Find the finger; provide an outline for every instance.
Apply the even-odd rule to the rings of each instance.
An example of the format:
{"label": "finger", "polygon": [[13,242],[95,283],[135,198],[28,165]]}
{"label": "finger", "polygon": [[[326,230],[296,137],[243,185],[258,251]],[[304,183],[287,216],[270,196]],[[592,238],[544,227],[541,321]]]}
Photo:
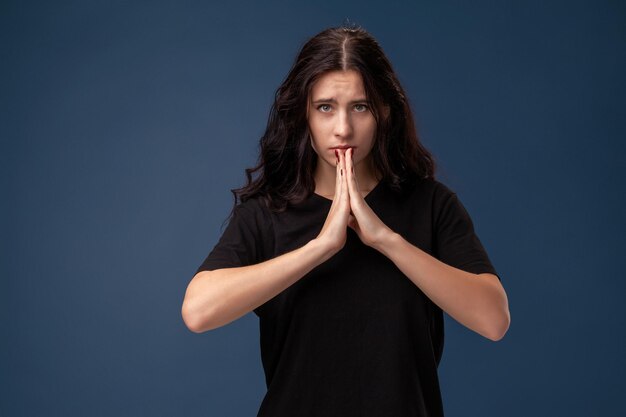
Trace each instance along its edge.
{"label": "finger", "polygon": [[339,204],[339,199],[341,195],[341,179],[340,170],[341,168],[338,151],[335,152],[337,158],[336,171],[336,176],[335,189],[333,201],[331,208],[336,205]]}
{"label": "finger", "polygon": [[346,160],[347,167],[348,173],[348,186],[349,192],[351,197],[355,197],[357,200],[362,197],[359,190],[358,183],[356,179],[356,175],[354,171],[354,168],[352,156],[353,152],[352,148],[349,148],[347,152],[348,154]]}
{"label": "finger", "polygon": [[353,150],[352,148],[348,148],[346,152],[346,165],[350,175],[354,173],[353,162]]}
{"label": "finger", "polygon": [[340,173],[341,179],[342,197],[344,202],[349,202],[349,195],[347,183],[348,183],[347,179],[346,164],[345,157],[345,153],[344,149],[339,151],[340,159],[340,164],[341,168]]}

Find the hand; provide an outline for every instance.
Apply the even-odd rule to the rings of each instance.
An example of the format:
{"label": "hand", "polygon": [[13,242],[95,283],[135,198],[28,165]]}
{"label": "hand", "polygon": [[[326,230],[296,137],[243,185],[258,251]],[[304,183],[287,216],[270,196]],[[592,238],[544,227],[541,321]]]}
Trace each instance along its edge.
{"label": "hand", "polygon": [[346,173],[345,164],[342,165],[338,156],[336,168],[336,180],[335,191],[333,201],[325,222],[318,236],[318,239],[328,245],[333,253],[335,253],[342,249],[345,244],[347,237],[347,228],[350,215],[350,203],[348,189],[348,183],[346,180]]}
{"label": "hand", "polygon": [[349,203],[351,210],[348,220],[348,226],[352,228],[357,234],[361,241],[368,246],[376,248],[392,230],[386,226],[369,206],[361,194],[357,179],[354,171],[352,155],[353,151],[351,147],[344,151],[340,152],[340,165],[345,168],[343,172],[347,173],[342,180],[347,186],[349,197]]}

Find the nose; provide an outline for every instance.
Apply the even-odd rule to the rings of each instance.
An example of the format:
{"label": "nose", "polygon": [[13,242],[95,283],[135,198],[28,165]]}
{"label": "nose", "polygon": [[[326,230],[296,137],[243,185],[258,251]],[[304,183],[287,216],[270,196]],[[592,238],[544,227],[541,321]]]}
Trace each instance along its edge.
{"label": "nose", "polygon": [[338,112],[335,125],[335,135],[342,137],[349,137],[352,133],[352,122],[349,113],[344,110]]}

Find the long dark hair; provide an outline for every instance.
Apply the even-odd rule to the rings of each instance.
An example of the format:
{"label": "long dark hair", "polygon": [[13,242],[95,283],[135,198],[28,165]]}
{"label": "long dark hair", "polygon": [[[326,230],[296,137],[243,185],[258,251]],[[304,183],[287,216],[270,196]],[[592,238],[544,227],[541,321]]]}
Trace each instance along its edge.
{"label": "long dark hair", "polygon": [[273,211],[282,211],[290,204],[296,204],[309,196],[315,189],[313,176],[317,162],[317,155],[310,144],[310,133],[306,115],[308,99],[313,85],[324,73],[337,70],[355,70],[361,74],[367,98],[376,121],[377,129],[372,155],[374,168],[382,175],[382,179],[395,191],[402,192],[418,178],[433,178],[435,169],[434,159],[419,141],[412,112],[407,98],[389,61],[377,41],[361,27],[343,26],[324,30],[307,41],[302,48],[287,76],[275,93],[275,99],[270,111],[266,130],[260,141],[260,153],[256,167],[246,169],[247,186],[232,190],[236,207],[239,198],[242,202],[257,196]]}

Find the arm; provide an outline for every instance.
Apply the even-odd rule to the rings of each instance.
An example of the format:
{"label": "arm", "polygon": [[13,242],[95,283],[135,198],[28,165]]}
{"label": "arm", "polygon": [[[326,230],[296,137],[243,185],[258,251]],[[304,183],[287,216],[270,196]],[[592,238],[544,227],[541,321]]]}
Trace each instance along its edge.
{"label": "arm", "polygon": [[485,337],[495,341],[500,340],[508,330],[510,319],[507,296],[498,278],[492,274],[473,274],[451,266],[433,257],[407,241],[384,224],[367,204],[359,192],[358,181],[353,173],[352,160],[352,150],[348,149],[345,158],[341,158],[341,164],[346,167],[350,204],[354,215],[350,217],[349,226],[353,228],[361,240],[367,245],[376,249],[387,257],[432,301],[460,323]]}
{"label": "arm", "polygon": [[182,307],[182,314],[184,322],[191,331],[199,333],[220,327],[233,321],[258,307],[290,286],[318,265],[330,258],[333,252],[318,239],[314,239],[302,247],[261,263],[242,267],[217,269],[212,271],[201,271],[194,276],[187,288]]}
{"label": "arm", "polygon": [[182,316],[187,327],[194,332],[199,333],[222,326],[229,323],[260,306],[293,284],[318,265],[326,261],[343,248],[347,237],[347,226],[350,210],[347,187],[340,174],[341,167],[337,165],[336,169],[337,173],[334,199],[324,224],[318,236],[299,248],[271,259],[252,265],[198,272],[188,285],[182,307]]}
{"label": "arm", "polygon": [[457,321],[485,337],[495,341],[500,340],[506,332],[510,323],[510,316],[507,297],[501,284],[496,276],[488,273],[482,274],[475,274],[452,267],[442,262],[408,242],[400,235],[389,230],[374,247],[386,256],[416,285],[437,305]]}

